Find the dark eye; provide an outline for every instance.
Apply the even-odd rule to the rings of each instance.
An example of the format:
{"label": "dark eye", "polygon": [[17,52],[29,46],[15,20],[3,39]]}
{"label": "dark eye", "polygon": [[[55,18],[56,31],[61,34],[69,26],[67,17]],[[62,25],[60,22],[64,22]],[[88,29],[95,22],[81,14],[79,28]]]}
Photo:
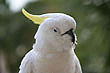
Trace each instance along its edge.
{"label": "dark eye", "polygon": [[57,32],[56,28],[55,30],[54,28],[54,32]]}

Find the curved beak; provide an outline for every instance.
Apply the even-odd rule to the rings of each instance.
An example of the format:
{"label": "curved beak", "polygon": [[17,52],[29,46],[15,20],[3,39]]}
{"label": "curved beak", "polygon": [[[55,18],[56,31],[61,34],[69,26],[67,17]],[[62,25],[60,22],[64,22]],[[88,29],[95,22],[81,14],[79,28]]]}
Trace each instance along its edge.
{"label": "curved beak", "polygon": [[72,38],[72,42],[75,43],[75,36],[73,30],[73,28],[71,28],[71,29],[62,34],[62,36],[66,34],[70,35]]}
{"label": "curved beak", "polygon": [[29,13],[24,9],[22,9],[22,13],[28,18],[34,22],[34,23],[39,24],[43,23],[45,19],[49,18],[47,17],[40,17],[40,15],[33,15]]}

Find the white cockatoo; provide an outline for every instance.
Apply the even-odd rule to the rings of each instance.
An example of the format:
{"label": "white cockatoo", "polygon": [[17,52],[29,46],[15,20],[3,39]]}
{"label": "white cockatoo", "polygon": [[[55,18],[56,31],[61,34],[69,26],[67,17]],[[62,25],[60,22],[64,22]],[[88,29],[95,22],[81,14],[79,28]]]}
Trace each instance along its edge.
{"label": "white cockatoo", "polygon": [[40,25],[37,32],[34,37],[35,39],[36,40],[34,46],[33,44],[33,49],[26,54],[22,61],[20,66],[20,70],[19,73],[82,73],[81,67],[78,59],[74,51],[77,38],[76,40],[75,30],[76,28],[76,23],[74,19],[70,16],[62,13],[51,13],[40,15],[33,15],[29,13],[23,9],[22,10],[23,14],[28,18],[34,22],[36,24],[40,24]]}

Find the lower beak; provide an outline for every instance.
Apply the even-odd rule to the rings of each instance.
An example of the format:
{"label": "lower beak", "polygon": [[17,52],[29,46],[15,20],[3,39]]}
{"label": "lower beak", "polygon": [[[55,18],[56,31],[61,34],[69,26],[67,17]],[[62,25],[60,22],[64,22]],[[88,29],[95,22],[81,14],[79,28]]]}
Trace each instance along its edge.
{"label": "lower beak", "polygon": [[70,29],[70,30],[62,34],[63,35],[67,34],[71,36],[72,38],[72,42],[75,43],[75,36],[73,30],[74,29]]}

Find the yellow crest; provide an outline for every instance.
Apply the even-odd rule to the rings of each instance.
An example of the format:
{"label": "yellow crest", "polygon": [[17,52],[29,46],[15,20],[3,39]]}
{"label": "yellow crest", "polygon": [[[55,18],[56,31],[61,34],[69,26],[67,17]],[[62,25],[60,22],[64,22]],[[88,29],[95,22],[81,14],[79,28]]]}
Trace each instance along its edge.
{"label": "yellow crest", "polygon": [[39,24],[43,23],[45,19],[49,18],[47,17],[41,17],[38,15],[33,15],[29,13],[24,9],[22,9],[22,13],[28,18],[34,22],[34,23]]}

